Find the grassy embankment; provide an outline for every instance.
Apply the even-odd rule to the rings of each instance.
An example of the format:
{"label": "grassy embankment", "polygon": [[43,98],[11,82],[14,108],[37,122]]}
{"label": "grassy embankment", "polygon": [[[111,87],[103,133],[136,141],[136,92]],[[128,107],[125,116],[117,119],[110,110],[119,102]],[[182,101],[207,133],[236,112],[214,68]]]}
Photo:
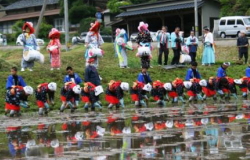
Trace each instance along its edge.
{"label": "grassy embankment", "polygon": [[[34,71],[32,72],[27,71],[23,72],[19,71],[19,75],[23,76],[27,84],[35,88],[39,84],[44,82],[48,82],[55,81],[58,85],[58,89],[56,95],[56,103],[53,109],[58,109],[60,105],[60,88],[63,84],[63,78],[66,73],[65,68],[68,66],[72,66],[76,72],[83,78],[84,71],[85,67],[85,63],[83,57],[85,49],[83,45],[80,45],[75,47],[75,48],[68,52],[62,52],[62,66],[60,71],[55,70],[50,72],[49,55],[44,48],[40,51],[45,55],[45,64],[41,64],[35,63]],[[99,73],[103,79],[102,82],[104,88],[106,88],[107,84],[111,79],[115,80],[119,80],[131,83],[137,79],[137,75],[140,71],[140,63],[139,58],[135,57],[135,52],[128,51],[129,59],[129,69],[122,69],[118,68],[118,58],[115,57],[114,54],[113,44],[109,43],[102,46],[105,53],[104,57],[100,59]],[[0,113],[3,113],[4,109],[5,89],[6,78],[10,73],[10,68],[13,66],[17,66],[20,70],[20,63],[22,55],[22,50],[18,50],[0,51],[0,82],[1,86],[0,97]],[[199,66],[199,70],[203,78],[207,78],[211,76],[215,76],[217,68],[220,66],[221,62],[226,61],[235,62],[237,58],[237,51],[236,47],[217,47],[216,52],[216,60],[217,64],[210,67],[203,66]],[[154,68],[149,70],[152,80],[160,80],[164,82],[172,81],[175,77],[185,78],[186,68],[170,70],[166,70],[162,68],[157,65],[157,49],[154,49],[153,53],[153,57],[152,64]],[[233,64],[228,70],[228,75],[237,78],[244,76],[244,71],[247,65],[237,65]],[[30,100],[31,108],[27,111],[36,111],[37,109],[35,102],[35,98],[36,97],[32,96],[28,99]],[[202,61],[201,60],[201,56],[202,48],[199,48],[198,55],[198,62]],[[128,93],[125,98],[125,103],[131,103]],[[169,63],[171,59],[173,54],[170,50]],[[102,99],[104,106],[108,105]],[[103,94],[101,97],[104,98]]]}

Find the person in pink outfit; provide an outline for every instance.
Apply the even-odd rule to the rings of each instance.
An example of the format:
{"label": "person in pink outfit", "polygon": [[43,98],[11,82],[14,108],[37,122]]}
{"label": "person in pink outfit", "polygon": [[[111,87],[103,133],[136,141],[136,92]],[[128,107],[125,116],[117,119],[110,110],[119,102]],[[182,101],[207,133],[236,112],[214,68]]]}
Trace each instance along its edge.
{"label": "person in pink outfit", "polygon": [[59,70],[61,65],[60,54],[61,43],[60,42],[60,33],[56,28],[52,28],[49,34],[50,41],[47,47],[48,50],[50,54],[51,70],[56,69],[58,69]]}

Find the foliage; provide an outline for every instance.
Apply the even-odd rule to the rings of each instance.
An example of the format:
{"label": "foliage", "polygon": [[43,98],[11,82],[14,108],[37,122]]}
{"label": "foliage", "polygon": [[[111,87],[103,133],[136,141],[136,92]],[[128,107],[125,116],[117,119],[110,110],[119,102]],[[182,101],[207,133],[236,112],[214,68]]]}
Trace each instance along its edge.
{"label": "foliage", "polygon": [[249,16],[250,14],[250,5],[249,0],[220,0],[222,6],[220,15],[223,16]]}
{"label": "foliage", "polygon": [[89,18],[82,19],[80,22],[80,28],[78,30],[79,33],[86,32],[88,31],[90,27],[90,23],[94,22],[95,20],[95,18],[91,17],[87,17]]}
{"label": "foliage", "polygon": [[24,23],[24,21],[23,20],[19,20],[15,22],[13,26],[12,24],[12,29],[14,33],[13,35],[16,37],[18,37],[18,35],[20,35],[23,31],[22,32],[22,27]]}
{"label": "foliage", "polygon": [[149,2],[154,2],[158,0],[129,0],[132,2],[130,3],[137,4]]}
{"label": "foliage", "polygon": [[107,4],[107,7],[110,9],[111,13],[120,13],[121,11],[119,7],[126,5],[130,5],[132,3],[128,1],[111,0],[109,0]]}
{"label": "foliage", "polygon": [[101,33],[104,35],[111,35],[112,34],[112,30],[111,27],[102,27],[101,29]]}
{"label": "foliage", "polygon": [[41,24],[38,36],[40,38],[48,38],[48,35],[50,31],[53,27],[53,26],[47,23],[45,19],[44,18]]}
{"label": "foliage", "polygon": [[[54,110],[57,110],[61,106],[60,97],[60,89],[63,85],[63,78],[66,74],[65,69],[68,66],[72,66],[76,72],[83,78],[84,70],[84,62],[83,56],[85,49],[84,45],[80,45],[73,48],[68,52],[62,52],[61,57],[62,65],[61,70],[50,71],[49,55],[44,46],[41,51],[45,56],[45,63],[43,64],[35,63],[34,71],[32,72],[27,71],[23,72],[18,71],[18,74],[22,76],[28,85],[30,85],[34,88],[40,83],[53,81],[57,83],[58,89],[55,96],[56,103],[53,107]],[[130,84],[137,79],[137,74],[141,71],[140,66],[140,60],[135,55],[136,51],[128,51],[128,56],[130,69],[118,69],[118,59],[119,58],[115,57],[113,45],[112,43],[106,43],[101,47],[105,52],[104,58],[100,58],[100,66],[98,71],[100,75],[103,79],[102,82],[103,88],[107,88],[107,83],[112,79],[130,83]],[[0,50],[0,72],[1,70],[0,79],[1,88],[0,93],[0,105],[2,106],[0,109],[0,113],[3,113],[4,109],[5,85],[7,76],[10,74],[9,68],[16,65],[20,70],[20,63],[22,56],[22,49],[14,50],[8,49],[10,50]],[[199,71],[205,80],[211,76],[215,76],[217,68],[220,66],[221,62],[228,61],[232,62],[238,59],[237,51],[237,47],[222,47],[218,46],[216,49],[217,54],[216,55],[217,64],[210,67],[198,66]],[[173,80],[177,77],[184,78],[186,73],[186,68],[182,68],[170,70],[166,70],[161,67],[158,67],[157,62],[157,49],[153,49],[153,55],[152,64],[154,68],[149,70],[150,75],[153,80],[160,80],[163,82],[168,82]],[[244,76],[244,71],[247,65],[236,65],[232,63],[232,66],[228,67],[227,74],[235,78],[239,78]],[[22,108],[22,111],[26,112],[35,111],[38,109],[35,102],[35,96],[31,96],[29,99],[32,108],[26,110]],[[128,92],[125,95],[125,104],[129,105],[132,104]],[[201,60],[202,47],[199,47],[197,61],[200,62]],[[101,95],[100,98],[103,103],[104,109],[107,104],[104,99],[104,95]],[[173,53],[170,49],[169,60],[171,60]],[[172,102],[168,102],[168,106],[170,106]],[[84,105],[81,102],[80,106]]]}

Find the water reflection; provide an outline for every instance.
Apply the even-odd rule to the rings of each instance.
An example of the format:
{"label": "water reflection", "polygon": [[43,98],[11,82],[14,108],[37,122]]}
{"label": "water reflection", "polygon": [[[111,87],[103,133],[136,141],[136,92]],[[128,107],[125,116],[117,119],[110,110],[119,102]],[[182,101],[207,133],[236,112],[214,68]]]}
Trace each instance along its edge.
{"label": "water reflection", "polygon": [[[250,159],[250,128],[249,124],[250,114],[246,109],[247,101],[240,107],[240,110],[235,111],[236,104],[205,105],[203,104],[194,104],[187,106],[164,108],[151,108],[111,112],[107,114],[85,115],[78,114],[68,115],[62,115],[66,117],[55,117],[42,123],[43,119],[33,119],[32,125],[27,125],[27,117],[16,121],[16,125],[10,126],[3,126],[9,123],[0,118],[1,123],[0,130],[2,139],[0,145],[0,151],[1,159],[18,158],[32,158],[37,157],[47,159],[51,158],[74,159],[94,159],[98,160],[113,159],[127,160],[146,159],[168,159],[181,160],[192,159],[196,160],[203,159]],[[19,125],[21,122],[26,125]]]}

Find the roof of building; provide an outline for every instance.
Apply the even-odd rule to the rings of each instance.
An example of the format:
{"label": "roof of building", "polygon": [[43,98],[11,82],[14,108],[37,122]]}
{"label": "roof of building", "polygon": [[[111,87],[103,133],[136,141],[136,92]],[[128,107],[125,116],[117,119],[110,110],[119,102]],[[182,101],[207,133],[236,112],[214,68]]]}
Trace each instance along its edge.
{"label": "roof of building", "polygon": [[[18,1],[4,8],[3,10],[11,10],[18,9],[27,8],[31,7],[42,6],[44,1],[42,0],[21,0],[19,1]],[[47,0],[47,4],[58,4],[59,2],[59,0]]]}
{"label": "roof of building", "polygon": [[[162,12],[174,10],[185,9],[190,8],[194,8],[194,2],[190,2],[189,0],[189,2],[178,4],[173,4],[168,6],[160,7],[156,7],[141,9],[140,10],[128,11],[122,13],[116,16],[117,17],[126,17],[130,16],[146,14],[158,12]],[[204,3],[203,1],[199,1],[198,3],[198,7],[202,6],[203,2]]]}
{"label": "roof of building", "polygon": [[[40,11],[36,12],[25,13],[12,15],[7,15],[1,18],[0,17],[0,22],[9,21],[23,19],[25,20],[26,19],[37,17],[39,17],[40,13]],[[59,15],[60,11],[60,9],[55,9],[53,10],[46,10],[44,14],[44,16]]]}

